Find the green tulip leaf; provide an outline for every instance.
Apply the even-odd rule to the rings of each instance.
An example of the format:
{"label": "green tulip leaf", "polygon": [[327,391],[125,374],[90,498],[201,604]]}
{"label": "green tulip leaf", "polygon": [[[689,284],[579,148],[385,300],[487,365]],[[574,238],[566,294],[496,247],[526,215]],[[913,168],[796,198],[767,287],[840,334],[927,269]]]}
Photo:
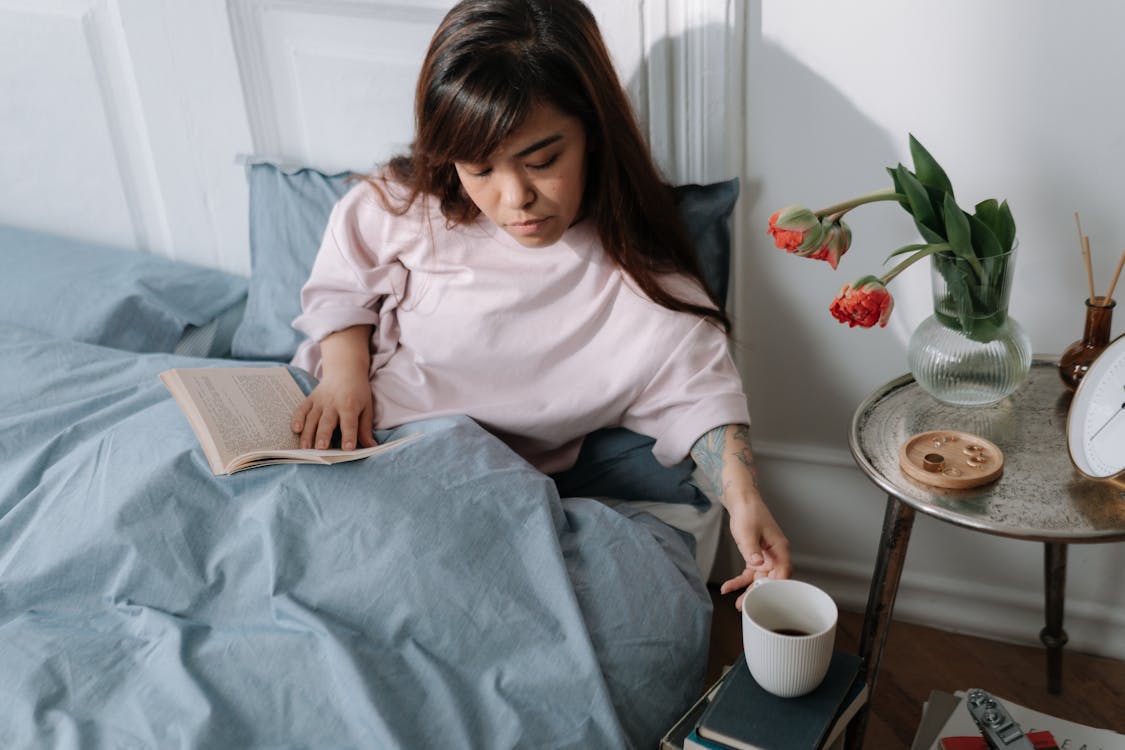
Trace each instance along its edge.
{"label": "green tulip leaf", "polygon": [[971,229],[967,215],[958,207],[952,195],[947,193],[945,197],[943,208],[948,241],[955,255],[968,261],[978,275],[983,278],[984,273],[973,249]]}
{"label": "green tulip leaf", "polygon": [[946,238],[941,217],[935,211],[929,194],[925,187],[900,163],[896,169],[899,185],[906,196],[910,206],[909,211],[914,218],[917,228],[927,242],[944,242]]}
{"label": "green tulip leaf", "polygon": [[1014,246],[1016,233],[1015,223],[1006,200],[1001,203],[998,211],[999,215],[999,223],[996,231],[997,237],[1000,242],[1004,252],[1010,251]]}
{"label": "green tulip leaf", "polygon": [[910,205],[908,201],[905,197],[905,191],[899,179],[896,168],[887,167],[886,170],[892,179],[894,190],[897,195],[902,196],[897,201],[899,204],[907,213],[912,215]]}
{"label": "green tulip leaf", "polygon": [[914,164],[916,177],[924,185],[935,188],[943,193],[953,195],[952,185],[946,173],[938,163],[914,136],[909,134],[909,145]]}
{"label": "green tulip leaf", "polygon": [[975,216],[986,225],[996,234],[998,229],[1000,220],[999,211],[999,203],[994,199],[988,199],[979,203],[975,207]]}
{"label": "green tulip leaf", "polygon": [[[941,314],[938,318],[946,318],[942,322],[948,326],[967,332],[972,326],[972,305],[970,300],[972,283],[966,278],[965,274],[968,270],[963,264],[951,263],[939,264],[939,268],[946,282],[946,293],[939,305]],[[950,314],[955,322],[952,326],[949,320]]]}
{"label": "green tulip leaf", "polygon": [[968,216],[971,233],[971,242],[977,257],[982,258],[1000,255],[1004,252],[1000,242],[992,228],[985,222],[976,216]]}

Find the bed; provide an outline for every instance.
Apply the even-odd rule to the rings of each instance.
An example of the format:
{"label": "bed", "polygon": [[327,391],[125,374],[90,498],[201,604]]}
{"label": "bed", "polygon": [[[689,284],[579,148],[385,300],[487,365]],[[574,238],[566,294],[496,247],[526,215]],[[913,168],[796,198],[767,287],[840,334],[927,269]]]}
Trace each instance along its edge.
{"label": "bed", "polygon": [[[0,258],[6,271],[0,308],[0,711],[0,748],[507,747],[650,748],[702,689],[712,609],[705,582],[714,555],[719,513],[693,477],[691,464],[662,468],[652,459],[647,438],[611,428],[590,437],[574,470],[544,477],[467,417],[430,420],[379,435],[386,441],[406,429],[422,437],[382,455],[332,467],[275,465],[221,478],[213,476],[186,421],[157,376],[170,367],[267,365],[287,362],[298,335],[287,326],[331,204],[347,185],[346,176],[249,161],[252,273],[249,279],[137,253],[8,227],[0,228]],[[680,187],[681,206],[716,289],[725,286],[728,219],[738,183]],[[312,388],[311,375],[293,369],[303,388]]]}

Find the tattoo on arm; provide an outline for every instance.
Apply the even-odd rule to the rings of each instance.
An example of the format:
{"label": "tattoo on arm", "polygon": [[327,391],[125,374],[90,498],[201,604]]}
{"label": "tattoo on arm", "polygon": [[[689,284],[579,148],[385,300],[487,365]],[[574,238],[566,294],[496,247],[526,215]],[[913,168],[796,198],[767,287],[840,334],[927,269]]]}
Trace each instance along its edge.
{"label": "tattoo on arm", "polygon": [[721,481],[722,457],[723,448],[726,438],[726,426],[721,426],[711,430],[699,438],[693,446],[691,452],[692,457],[704,476],[714,489],[720,499],[724,496],[724,488]]}
{"label": "tattoo on arm", "polygon": [[731,483],[723,481],[722,473],[725,462],[734,459],[747,469],[753,486],[758,487],[757,472],[750,449],[749,425],[727,425],[712,429],[697,440],[691,450],[692,457],[717,494],[721,501]]}
{"label": "tattoo on arm", "polygon": [[735,425],[733,429],[733,455],[744,465],[749,468],[754,477],[754,483],[757,487],[757,476],[752,454],[750,448],[750,434],[748,425]]}

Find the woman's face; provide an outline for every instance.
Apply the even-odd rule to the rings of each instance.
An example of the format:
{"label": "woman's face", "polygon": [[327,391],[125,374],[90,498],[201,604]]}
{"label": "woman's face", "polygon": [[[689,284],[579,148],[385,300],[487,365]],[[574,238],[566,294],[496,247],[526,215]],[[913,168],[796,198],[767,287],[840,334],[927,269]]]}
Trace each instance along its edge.
{"label": "woman's face", "polygon": [[545,247],[557,242],[569,226],[579,218],[585,186],[587,149],[585,130],[580,120],[565,114],[550,104],[540,104],[533,109],[521,127],[517,128],[486,161],[478,163],[455,162],[455,168],[466,194],[485,216],[525,246],[530,248]]}

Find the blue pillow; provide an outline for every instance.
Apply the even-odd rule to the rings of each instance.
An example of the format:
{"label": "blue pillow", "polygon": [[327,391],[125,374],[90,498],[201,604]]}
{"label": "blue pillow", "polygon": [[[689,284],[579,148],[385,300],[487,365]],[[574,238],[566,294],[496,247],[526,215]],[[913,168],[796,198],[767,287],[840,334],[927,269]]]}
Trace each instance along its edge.
{"label": "blue pillow", "polygon": [[703,281],[721,304],[726,305],[729,282],[730,248],[730,217],[739,196],[740,185],[737,177],[727,181],[706,185],[688,184],[674,188],[680,213],[700,263]]}
{"label": "blue pillow", "polygon": [[623,428],[607,428],[593,432],[585,438],[574,468],[552,475],[561,497],[604,497],[627,500],[690,504],[706,510],[710,503],[706,495],[690,481],[696,464],[689,458],[671,467],[662,466],[652,454],[654,439]]}
{"label": "blue pillow", "polygon": [[[234,335],[232,351],[236,358],[288,361],[294,354],[303,337],[289,323],[300,314],[300,290],[309,275],[333,206],[354,183],[351,172],[328,174],[306,167],[291,168],[260,161],[248,165],[251,278],[246,313]],[[738,178],[705,186],[689,185],[675,187],[679,208],[700,259],[705,283],[725,303],[729,277],[730,215],[740,192]]]}
{"label": "blue pillow", "polygon": [[193,265],[138,251],[121,249],[14,227],[0,226],[0,267],[4,268],[0,293],[0,323],[16,324],[58,337],[137,352],[172,352],[190,326],[203,326],[246,296],[248,284],[245,278],[224,271]]}
{"label": "blue pillow", "polygon": [[251,278],[245,314],[232,339],[232,353],[236,358],[287,361],[292,358],[304,336],[289,325],[300,312],[300,289],[308,278],[334,204],[352,185],[348,172],[326,174],[310,168],[287,169],[271,163],[258,162],[248,165],[249,195],[249,230],[251,257]]}

